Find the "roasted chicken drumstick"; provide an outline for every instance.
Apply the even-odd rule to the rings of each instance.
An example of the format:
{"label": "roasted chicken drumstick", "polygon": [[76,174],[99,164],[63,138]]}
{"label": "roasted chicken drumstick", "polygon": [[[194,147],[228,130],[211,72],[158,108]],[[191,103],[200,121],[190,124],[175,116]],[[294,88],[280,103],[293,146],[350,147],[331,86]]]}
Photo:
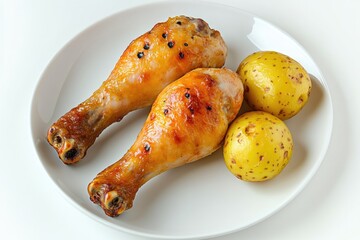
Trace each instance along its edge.
{"label": "roasted chicken drumstick", "polygon": [[154,103],[147,119],[135,142],[121,159],[98,174],[94,180],[88,185],[88,192],[92,201],[101,206],[108,216],[117,216],[127,209],[131,208],[137,191],[146,182],[157,175],[165,171],[197,160],[211,154],[221,146],[229,124],[236,116],[242,104],[243,98],[243,85],[237,74],[228,69],[210,68],[199,68],[188,73],[178,80],[167,86],[159,95]]}
{"label": "roasted chicken drumstick", "polygon": [[201,67],[220,67],[224,65],[227,52],[226,46],[219,32],[210,28],[206,22],[200,19],[182,16],[170,18],[165,22],[156,24],[150,31],[131,42],[118,61],[107,80],[86,100],[58,119],[48,130],[47,139],[57,152],[61,160],[66,164],[72,164],[77,162],[85,156],[87,150],[104,129],[113,123],[120,120],[129,112],[146,106],[150,106],[163,88],[193,69]]}

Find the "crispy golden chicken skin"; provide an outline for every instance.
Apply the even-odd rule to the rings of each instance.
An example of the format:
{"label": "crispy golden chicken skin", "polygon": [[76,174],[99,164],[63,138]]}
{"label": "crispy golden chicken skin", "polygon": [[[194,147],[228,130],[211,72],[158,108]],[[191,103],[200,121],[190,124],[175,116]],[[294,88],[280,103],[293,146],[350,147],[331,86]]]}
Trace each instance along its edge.
{"label": "crispy golden chicken skin", "polygon": [[47,139],[57,152],[61,160],[66,164],[73,164],[84,157],[88,148],[92,145],[103,130],[114,122],[120,121],[128,112],[151,105],[163,88],[193,69],[201,67],[220,67],[224,65],[227,52],[226,46],[219,32],[210,28],[204,20],[183,16],[169,18],[166,22],[156,24],[151,30],[131,42],[118,61],[107,80],[87,99],[58,119],[48,130]]}
{"label": "crispy golden chicken skin", "polygon": [[222,68],[199,68],[188,73],[178,80],[167,86],[159,95],[153,105],[146,121],[135,142],[121,159],[98,174],[88,186],[88,192],[92,201],[101,206],[108,216],[117,216],[127,209],[131,208],[137,191],[147,181],[165,171],[197,160],[211,154],[221,146],[229,124],[237,115],[243,100],[243,85],[238,75],[230,70]]}

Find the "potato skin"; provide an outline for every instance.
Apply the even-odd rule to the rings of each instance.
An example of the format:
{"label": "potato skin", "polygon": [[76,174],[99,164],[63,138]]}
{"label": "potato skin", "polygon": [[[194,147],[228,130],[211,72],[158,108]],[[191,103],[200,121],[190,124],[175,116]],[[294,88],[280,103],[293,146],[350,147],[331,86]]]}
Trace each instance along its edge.
{"label": "potato skin", "polygon": [[298,113],[304,106],[307,102],[311,91],[312,86],[310,77],[306,71],[298,62],[286,55],[273,51],[259,51],[250,55],[243,60],[238,67],[237,72],[242,80],[245,88],[244,97],[249,106],[255,110],[266,111],[283,120],[289,119]]}
{"label": "potato skin", "polygon": [[291,158],[293,150],[293,141],[290,131],[282,120],[268,113],[261,111],[251,111],[243,114],[233,121],[229,128],[226,136],[223,150],[224,160],[227,167],[231,173],[241,180],[250,181],[263,181],[271,179],[278,175],[285,167]]}

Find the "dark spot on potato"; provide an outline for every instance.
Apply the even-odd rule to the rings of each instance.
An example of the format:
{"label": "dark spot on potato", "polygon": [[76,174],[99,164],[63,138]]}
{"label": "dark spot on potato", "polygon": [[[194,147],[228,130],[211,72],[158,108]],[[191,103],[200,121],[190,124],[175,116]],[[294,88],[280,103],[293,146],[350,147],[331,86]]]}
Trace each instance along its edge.
{"label": "dark spot on potato", "polygon": [[302,104],[304,101],[302,94],[298,99],[297,103],[298,101],[298,104]]}
{"label": "dark spot on potato", "polygon": [[284,159],[286,159],[288,158],[288,151],[285,151],[284,154],[283,158],[284,156]]}
{"label": "dark spot on potato", "polygon": [[247,127],[245,129],[245,133],[248,135],[253,135],[257,132],[254,131],[256,131],[255,126],[256,128],[256,125],[252,123],[249,123]]}

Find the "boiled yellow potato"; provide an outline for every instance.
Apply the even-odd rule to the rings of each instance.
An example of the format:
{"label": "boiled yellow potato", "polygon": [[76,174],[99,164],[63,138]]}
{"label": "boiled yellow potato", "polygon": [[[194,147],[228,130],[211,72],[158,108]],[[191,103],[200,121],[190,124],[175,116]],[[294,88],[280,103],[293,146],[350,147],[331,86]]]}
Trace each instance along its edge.
{"label": "boiled yellow potato", "polygon": [[263,181],[271,179],[278,175],[288,163],[291,158],[293,150],[293,142],[291,134],[288,128],[282,120],[266,112],[260,111],[252,111],[243,114],[236,119],[230,126],[226,135],[223,152],[225,163],[230,172],[240,179],[247,181]]}
{"label": "boiled yellow potato", "polygon": [[245,90],[244,97],[248,104],[255,110],[260,110],[268,112],[278,117],[283,120],[291,118],[301,110],[307,102],[311,91],[312,86],[310,77],[306,71],[298,62],[286,55],[273,51],[260,51],[252,54],[245,58],[240,64],[237,71],[243,82]]}

